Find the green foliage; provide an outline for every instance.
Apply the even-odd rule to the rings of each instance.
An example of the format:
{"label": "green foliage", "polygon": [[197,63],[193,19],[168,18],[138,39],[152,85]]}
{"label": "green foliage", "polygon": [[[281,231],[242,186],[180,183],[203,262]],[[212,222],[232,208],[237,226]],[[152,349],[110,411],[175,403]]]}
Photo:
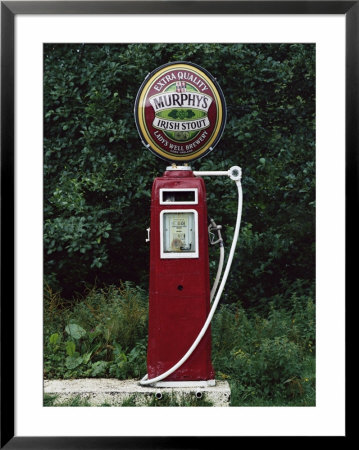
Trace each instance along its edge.
{"label": "green foliage", "polygon": [[[66,344],[66,352],[70,358],[71,357],[74,356],[76,347],[75,343],[72,341],[68,341]],[[51,341],[51,336],[50,338],[50,343]]]}
{"label": "green foliage", "polygon": [[[50,406],[71,407],[86,407],[91,406],[88,400],[84,399],[79,396],[77,396],[68,400],[64,401],[60,401],[58,400],[58,396],[54,395],[44,394],[43,406]],[[106,405],[102,405],[100,406],[104,406]]]}
{"label": "green foliage", "polygon": [[71,337],[77,340],[80,339],[86,335],[86,331],[81,327],[78,325],[74,323],[70,323],[70,324],[66,326],[65,330],[70,336]]}
{"label": "green foliage", "polygon": [[147,335],[147,297],[142,289],[134,286],[130,283],[124,283],[118,288],[112,286],[101,290],[91,289],[82,301],[77,302],[74,306],[59,310],[54,309],[53,304],[58,304],[58,296],[49,289],[45,294],[44,360],[45,376],[51,378],[95,377],[110,376],[122,379],[139,376],[146,371],[146,348],[145,339]]}
{"label": "green foliage", "polygon": [[232,401],[241,404],[252,404],[256,401],[287,402],[296,400],[298,404],[315,405],[315,365],[314,361],[315,345],[315,313],[312,299],[297,298],[293,296],[292,301],[295,305],[291,312],[277,307],[273,304],[269,305],[270,311],[265,317],[255,314],[250,315],[239,305],[223,305],[215,317],[212,328],[213,338],[213,361],[218,374],[230,382],[232,389]]}
{"label": "green foliage", "polygon": [[[289,298],[281,303],[291,304],[291,309],[279,307],[274,302],[268,305],[268,313],[259,314],[254,311],[246,311],[238,302],[231,305],[221,305],[215,315],[212,324],[212,357],[217,379],[228,380],[231,386],[231,405],[278,405],[315,405],[315,310],[313,300],[293,292]],[[113,286],[103,289],[93,289],[73,306],[53,310],[53,304],[61,304],[57,295],[47,291],[45,306],[44,365],[46,378],[110,377],[119,379],[142,378],[146,373],[147,317],[147,299],[143,290],[130,283],[122,283],[119,289]],[[164,398],[160,400],[152,399],[151,406],[176,406],[171,398]],[[68,340],[70,330],[80,330],[85,330],[78,339]],[[196,405],[206,406],[205,399],[203,404],[197,401]],[[125,406],[133,406],[130,399]],[[183,402],[182,406],[194,406]]]}
{"label": "green foliage", "polygon": [[195,396],[191,397],[187,395],[184,395],[180,398],[178,398],[174,395],[165,393],[161,399],[157,399],[154,395],[150,401],[148,401],[146,406],[157,407],[179,406],[188,407],[199,406],[204,407],[209,406],[213,406],[212,402],[211,402],[204,397],[197,399]]}
{"label": "green foliage", "polygon": [[[168,394],[164,394],[163,398],[158,399],[153,395],[146,399],[145,403],[141,404],[141,406],[154,406],[158,407],[177,406],[191,407],[196,406],[213,406],[212,403],[204,398],[198,399],[194,397],[184,396],[179,399],[172,395]],[[87,399],[84,399],[79,396],[73,398],[65,401],[60,401],[56,395],[44,394],[43,406],[54,406],[67,407],[76,406],[87,407],[91,405]],[[136,400],[136,396],[132,395],[118,405],[112,405],[114,406],[129,407],[137,406]],[[105,402],[98,406],[104,407],[108,407],[112,406],[110,403]]]}
{"label": "green foliage", "polygon": [[[314,280],[315,253],[315,46],[311,44],[107,44],[44,44],[44,250],[45,276],[52,289],[61,290],[63,298],[71,298],[75,291],[83,292],[85,283],[113,284],[119,279],[128,279],[147,288],[149,248],[145,244],[145,230],[149,226],[150,190],[154,177],[162,173],[166,165],[142,146],[134,123],[133,108],[138,89],[148,72],[165,63],[177,60],[191,61],[209,69],[221,85],[227,102],[228,120],[222,140],[207,157],[191,164],[195,170],[226,170],[236,163],[243,168],[244,207],[238,254],[235,258],[224,300],[229,303],[240,297],[244,306],[266,308],[268,299],[283,296],[299,279],[307,296]],[[222,226],[226,247],[231,243],[236,209],[236,197],[231,181],[220,178],[206,181],[209,213]],[[211,260],[217,259],[216,252],[211,250]]]}
{"label": "green foliage", "polygon": [[57,398],[57,396],[55,395],[44,394],[43,401],[43,406],[54,406],[54,404]]}

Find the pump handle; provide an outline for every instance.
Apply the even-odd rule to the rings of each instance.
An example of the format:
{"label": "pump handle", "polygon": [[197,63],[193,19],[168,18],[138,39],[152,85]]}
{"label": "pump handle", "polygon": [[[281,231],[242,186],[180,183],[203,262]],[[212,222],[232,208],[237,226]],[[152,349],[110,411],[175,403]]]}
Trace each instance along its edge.
{"label": "pump handle", "polygon": [[[211,217],[210,219],[210,225],[208,226],[208,230],[210,237],[210,241],[211,245],[216,245],[214,244],[220,243],[221,246],[223,246],[223,239],[221,235],[221,231],[222,227],[221,225],[217,225],[213,219]],[[212,229],[213,231],[217,231],[218,237],[217,241],[216,239],[215,241],[214,234],[212,233]]]}

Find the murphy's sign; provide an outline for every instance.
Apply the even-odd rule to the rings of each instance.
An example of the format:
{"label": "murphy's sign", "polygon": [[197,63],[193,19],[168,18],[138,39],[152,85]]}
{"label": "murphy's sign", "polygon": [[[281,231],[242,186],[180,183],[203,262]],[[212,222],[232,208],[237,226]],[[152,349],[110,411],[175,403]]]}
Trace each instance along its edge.
{"label": "murphy's sign", "polygon": [[175,62],[161,66],[148,75],[140,87],[135,104],[135,119],[137,128],[144,145],[157,155],[168,161],[183,162],[194,160],[203,156],[213,149],[220,139],[224,129],[226,118],[226,105],[221,89],[216,81],[209,72],[197,65],[189,62]]}

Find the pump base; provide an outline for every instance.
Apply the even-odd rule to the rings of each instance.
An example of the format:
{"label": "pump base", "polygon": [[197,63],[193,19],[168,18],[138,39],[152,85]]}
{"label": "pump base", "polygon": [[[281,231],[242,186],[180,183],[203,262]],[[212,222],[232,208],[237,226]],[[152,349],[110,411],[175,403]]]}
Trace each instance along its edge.
{"label": "pump base", "polygon": [[187,387],[208,387],[215,386],[217,382],[213,379],[214,380],[192,381],[162,381],[156,382],[150,385],[152,387],[172,387],[176,388]]}

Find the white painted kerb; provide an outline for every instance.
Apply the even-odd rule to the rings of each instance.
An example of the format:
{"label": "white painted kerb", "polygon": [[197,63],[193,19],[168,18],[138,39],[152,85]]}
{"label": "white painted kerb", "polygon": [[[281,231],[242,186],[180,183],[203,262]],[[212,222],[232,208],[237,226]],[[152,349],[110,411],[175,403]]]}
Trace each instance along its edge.
{"label": "white painted kerb", "polygon": [[132,398],[137,406],[144,406],[151,401],[159,390],[163,394],[168,393],[180,400],[187,398],[194,398],[199,391],[202,393],[202,398],[209,401],[215,406],[229,406],[230,396],[230,388],[227,381],[216,381],[216,386],[199,387],[167,387],[159,388],[147,386],[140,386],[137,380],[95,379],[76,379],[72,380],[44,380],[44,393],[57,396],[54,406],[78,398],[86,401],[92,406],[99,406],[104,404],[108,404],[112,406],[121,406],[124,401]]}

